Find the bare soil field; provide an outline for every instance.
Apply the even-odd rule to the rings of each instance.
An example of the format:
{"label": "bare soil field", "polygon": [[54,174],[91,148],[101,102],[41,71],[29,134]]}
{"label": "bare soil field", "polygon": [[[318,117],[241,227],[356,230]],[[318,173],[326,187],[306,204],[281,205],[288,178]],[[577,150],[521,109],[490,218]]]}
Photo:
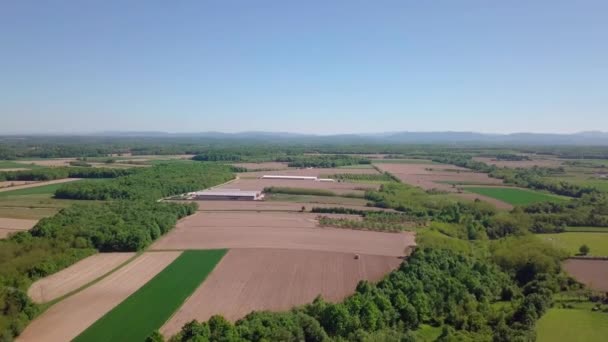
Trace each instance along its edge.
{"label": "bare soil field", "polygon": [[455,193],[458,197],[469,200],[479,199],[495,205],[498,209],[512,209],[513,206],[502,201],[478,194],[460,193],[457,186],[441,182],[461,182],[467,184],[499,185],[503,184],[502,180],[490,177],[484,173],[474,172],[468,169],[456,166],[443,164],[377,164],[376,166],[385,172],[389,172],[397,177],[405,183],[427,190],[434,189],[451,193]]}
{"label": "bare soil field", "polygon": [[62,342],[72,340],[88,327],[142,286],[178,257],[181,252],[150,252],[144,254],[97,283],[55,304],[29,324],[16,341],[30,341],[37,342],[43,340],[47,342]]}
{"label": "bare soil field", "polygon": [[252,190],[258,190],[260,191],[267,187],[284,187],[293,188],[329,190],[337,194],[344,194],[355,193],[360,195],[364,194],[365,190],[374,190],[379,188],[379,184],[350,183],[344,182],[322,182],[311,180],[294,180],[272,179],[259,179],[237,179],[227,184],[215,187],[214,189],[229,189]]}
{"label": "bare soil field", "polygon": [[316,214],[305,213],[233,212],[199,212],[180,221],[172,231],[153,244],[151,250],[207,249],[234,248],[274,248],[340,252],[392,256],[404,256],[406,247],[415,245],[415,234],[410,232],[398,233],[392,233],[317,227]]}
{"label": "bare soil field", "polygon": [[363,205],[349,205],[326,203],[296,202],[286,201],[267,201],[192,201],[198,204],[198,210],[201,211],[289,211],[300,211],[303,206],[308,210],[314,207],[341,207],[361,210],[392,211],[394,210],[372,207],[367,207]]}
{"label": "bare soil field", "polygon": [[489,165],[494,165],[498,167],[515,168],[531,168],[535,166],[542,167],[558,167],[562,165],[561,161],[554,159],[548,159],[542,158],[527,160],[515,161],[497,160],[492,158],[484,157],[473,157],[473,160],[485,163]]}
{"label": "bare soil field", "polygon": [[583,259],[568,259],[563,264],[565,271],[579,281],[593,289],[600,291],[608,291],[608,260],[595,260],[591,259],[587,260]]}
{"label": "bare soil field", "polygon": [[261,163],[238,163],[230,164],[238,167],[242,167],[252,171],[259,170],[283,170],[288,169],[287,163],[275,162],[263,162]]}
{"label": "bare soil field", "polygon": [[54,184],[69,182],[73,181],[80,180],[80,178],[67,178],[65,179],[59,179],[50,181],[38,182],[32,182],[22,185],[0,188],[0,192],[11,191],[21,189],[29,188],[47,185]]}
{"label": "bare soil field", "polygon": [[25,185],[26,184],[36,183],[37,182],[29,181],[0,181],[0,189],[9,187]]}
{"label": "bare soil field", "polygon": [[178,332],[184,324],[192,320],[207,321],[213,314],[220,314],[232,321],[239,319],[254,310],[286,311],[295,306],[312,302],[316,296],[321,295],[326,300],[337,302],[354,292],[357,284],[360,280],[379,281],[384,275],[398,267],[403,260],[397,257],[362,255],[356,261],[352,253],[345,253],[310,251],[275,249],[231,249],[216,267],[209,277],[161,329],[161,333],[168,337]]}
{"label": "bare soil field", "polygon": [[9,234],[21,231],[28,230],[35,226],[38,220],[23,219],[7,218],[0,218],[0,239],[6,238]]}
{"label": "bare soil field", "polygon": [[43,166],[69,166],[69,163],[78,159],[74,158],[57,158],[55,159],[46,159],[32,160],[14,161],[17,163],[29,165],[34,164],[34,165]]}
{"label": "bare soil field", "polygon": [[135,253],[100,253],[86,258],[63,270],[47,277],[40,279],[33,283],[28,290],[28,294],[33,301],[37,303],[44,303],[60,297],[85,285],[111,271],[135,255]]}
{"label": "bare soil field", "polygon": [[291,168],[287,170],[281,170],[280,172],[264,171],[251,172],[243,173],[239,173],[239,176],[250,177],[260,177],[264,175],[274,174],[274,175],[297,176],[307,176],[318,177],[322,175],[339,174],[343,173],[356,174],[378,174],[377,170],[373,168],[358,169],[352,168],[322,168],[300,169]]}

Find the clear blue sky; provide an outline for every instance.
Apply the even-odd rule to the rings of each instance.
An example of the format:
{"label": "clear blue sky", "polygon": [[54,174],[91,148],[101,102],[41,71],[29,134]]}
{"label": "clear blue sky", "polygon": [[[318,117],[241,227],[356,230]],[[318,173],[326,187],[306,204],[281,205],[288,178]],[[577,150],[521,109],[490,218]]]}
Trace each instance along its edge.
{"label": "clear blue sky", "polygon": [[380,1],[266,1],[262,0],[182,1],[47,1],[5,0],[0,2],[0,132],[85,132],[111,130],[156,130],[176,132],[261,130],[318,133],[449,130],[491,132],[571,132],[583,130],[608,130],[608,1],[492,1]]}

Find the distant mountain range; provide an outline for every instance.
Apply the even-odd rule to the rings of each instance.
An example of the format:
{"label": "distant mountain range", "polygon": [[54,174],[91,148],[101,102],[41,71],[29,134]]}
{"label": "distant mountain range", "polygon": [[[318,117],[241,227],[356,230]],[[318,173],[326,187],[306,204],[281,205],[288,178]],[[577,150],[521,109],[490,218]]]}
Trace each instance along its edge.
{"label": "distant mountain range", "polygon": [[[490,134],[472,132],[454,132],[450,131],[438,132],[398,132],[322,135],[281,132],[269,132],[255,131],[232,133],[214,132],[172,133],[156,131],[117,131],[110,132],[63,134],[52,134],[48,136],[116,137],[127,138],[157,138],[180,139],[211,140],[264,142],[277,143],[314,143],[381,144],[486,144],[509,145],[591,145],[608,146],[608,132],[591,131],[568,134],[534,133]],[[21,135],[10,135],[11,137],[26,136],[43,136],[43,134],[25,134]]]}

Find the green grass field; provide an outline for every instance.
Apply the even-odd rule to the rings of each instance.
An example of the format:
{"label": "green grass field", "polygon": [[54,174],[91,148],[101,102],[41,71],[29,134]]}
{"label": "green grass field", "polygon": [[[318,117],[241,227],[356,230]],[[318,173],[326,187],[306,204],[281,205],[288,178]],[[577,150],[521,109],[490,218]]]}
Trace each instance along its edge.
{"label": "green grass field", "polygon": [[183,252],[176,260],[141,288],[79,335],[74,341],[143,341],[153,332],[159,329],[196,289],[205,279],[225,254],[227,250],[193,250]]}
{"label": "green grass field", "polygon": [[14,169],[18,168],[23,169],[28,169],[37,168],[41,166],[27,164],[23,163],[19,163],[12,161],[0,161],[0,172],[4,169]]}
{"label": "green grass field", "polygon": [[467,191],[497,199],[513,205],[525,205],[533,203],[549,201],[562,201],[567,200],[567,198],[525,189],[500,187],[465,187],[464,189]]}
{"label": "green grass field", "polygon": [[537,341],[542,342],[569,341],[578,341],[593,342],[606,341],[608,334],[608,314],[599,312],[592,312],[591,310],[551,308],[537,323],[536,329],[537,335]]}
{"label": "green grass field", "polygon": [[591,232],[608,233],[608,227],[566,227],[565,231],[570,232]]}
{"label": "green grass field", "polygon": [[548,234],[536,234],[540,238],[551,243],[555,246],[566,250],[575,256],[579,251],[579,247],[584,244],[590,247],[590,251],[589,255],[598,256],[608,256],[608,234],[599,232],[564,232],[566,233]]}
{"label": "green grass field", "polygon": [[36,187],[33,187],[8,191],[0,192],[0,197],[20,196],[31,195],[35,195],[54,194],[54,192],[64,184],[59,182],[58,184],[54,184],[44,185]]}

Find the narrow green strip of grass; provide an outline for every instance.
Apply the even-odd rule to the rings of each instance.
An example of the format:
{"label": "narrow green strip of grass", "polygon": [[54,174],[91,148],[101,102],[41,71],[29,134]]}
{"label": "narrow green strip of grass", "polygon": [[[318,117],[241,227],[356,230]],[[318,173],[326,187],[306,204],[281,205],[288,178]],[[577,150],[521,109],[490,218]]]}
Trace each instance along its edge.
{"label": "narrow green strip of grass", "polygon": [[225,254],[227,250],[193,250],[183,252],[176,260],[141,288],[79,335],[74,341],[143,341],[153,332],[159,329],[196,289],[205,279]]}
{"label": "narrow green strip of grass", "polygon": [[465,190],[497,199],[513,205],[524,205],[541,202],[547,202],[551,201],[553,202],[566,200],[567,198],[535,191],[524,189],[500,187],[466,187]]}

